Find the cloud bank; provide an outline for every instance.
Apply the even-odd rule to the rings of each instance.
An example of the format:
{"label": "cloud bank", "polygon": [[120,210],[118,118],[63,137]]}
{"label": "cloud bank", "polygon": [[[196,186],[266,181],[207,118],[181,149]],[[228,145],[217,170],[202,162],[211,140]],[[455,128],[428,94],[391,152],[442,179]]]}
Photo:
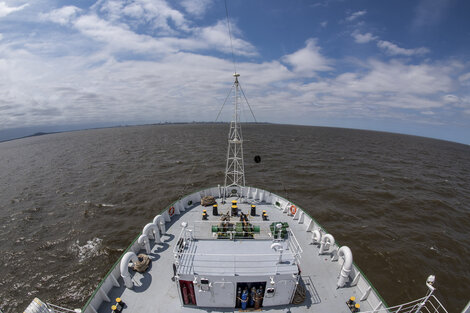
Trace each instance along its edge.
{"label": "cloud bank", "polygon": [[[51,124],[109,123],[122,124],[170,121],[213,121],[231,85],[233,68],[230,43],[224,18],[207,23],[198,22],[215,3],[209,0],[170,2],[159,0],[137,0],[131,1],[101,0],[89,7],[68,6],[54,7],[34,13],[31,21],[45,29],[28,37],[8,35],[8,41],[0,36],[0,72],[6,74],[0,76],[0,129]],[[238,60],[237,69],[242,75],[240,79],[259,120],[285,123],[318,124],[327,119],[388,119],[435,125],[453,121],[457,123],[470,113],[470,74],[467,63],[452,60],[409,59],[430,54],[429,48],[404,48],[369,32],[352,31],[350,40],[358,44],[374,43],[381,57],[353,58],[338,58],[326,53],[325,43],[315,37],[308,38],[300,45],[277,58],[264,59],[257,44],[248,41],[236,20],[231,21],[233,28],[233,47]],[[27,5],[12,7],[0,1],[0,16],[26,9]],[[348,14],[347,21],[354,22],[368,13],[364,10]],[[227,112],[222,118],[229,119],[231,113]]]}

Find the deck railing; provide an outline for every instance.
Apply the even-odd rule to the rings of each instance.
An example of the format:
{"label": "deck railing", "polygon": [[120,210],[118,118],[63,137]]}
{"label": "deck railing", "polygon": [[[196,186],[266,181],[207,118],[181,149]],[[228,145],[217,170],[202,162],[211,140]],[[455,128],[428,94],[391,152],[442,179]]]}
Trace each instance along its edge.
{"label": "deck railing", "polygon": [[361,313],[449,313],[442,304],[434,295],[430,295],[429,297],[427,296],[420,298],[410,302],[387,308],[377,310],[365,311],[361,311]]}
{"label": "deck railing", "polygon": [[296,257],[296,261],[300,264],[300,258],[303,252],[303,250],[296,237],[292,231],[290,229],[289,232],[288,241],[289,247]]}
{"label": "deck railing", "polygon": [[[253,257],[262,257],[275,265],[270,267],[273,275],[279,272],[280,265],[276,261],[281,254],[278,252],[259,254],[248,254],[246,255],[237,253],[219,254],[209,254],[193,253],[192,247],[195,240],[201,240],[214,239],[214,235],[208,235],[211,231],[211,225],[218,224],[218,221],[195,221],[181,230],[177,243],[174,247],[173,252],[177,271],[186,268],[187,271],[192,271],[193,263],[190,261],[197,257],[200,259],[217,257],[218,264],[209,266],[213,271],[220,267],[221,271],[227,268],[227,263],[233,264],[233,271],[238,274],[244,274],[254,268],[262,268],[266,269],[266,264],[262,263],[253,263]],[[260,236],[250,239],[237,238],[243,240],[263,240],[277,242],[286,240],[285,249],[282,254],[282,259],[287,260],[292,260],[294,264],[300,264],[300,258],[303,251],[297,239],[292,231],[288,229],[288,234],[287,239],[274,239],[273,235],[270,231],[271,222],[249,222],[253,225],[260,226]],[[222,240],[231,240],[229,239],[219,239]]]}
{"label": "deck railing", "polygon": [[53,313],[70,313],[70,312],[74,313],[81,312],[80,308],[75,310],[69,309],[55,305],[51,304],[52,303],[47,303],[47,306],[51,309]]}
{"label": "deck railing", "polygon": [[[232,268],[233,272],[238,275],[252,274],[258,270],[263,269],[264,272],[269,272],[271,276],[282,272],[280,269],[286,265],[275,262],[279,259],[279,254],[249,254],[245,255],[241,254],[211,254],[189,253],[182,253],[177,264],[177,268],[180,272],[189,274],[194,272],[194,267],[198,267],[199,271],[203,267],[214,273],[226,273],[228,268]],[[216,258],[217,264],[212,263],[212,262],[202,266],[201,263],[196,266],[190,261],[195,258],[206,258],[198,261],[206,261],[208,262]],[[283,253],[283,260],[289,259],[291,260],[295,259],[295,255],[290,253]],[[253,262],[253,258],[261,258],[259,257],[265,258],[267,262]],[[267,265],[268,262],[274,265]]]}

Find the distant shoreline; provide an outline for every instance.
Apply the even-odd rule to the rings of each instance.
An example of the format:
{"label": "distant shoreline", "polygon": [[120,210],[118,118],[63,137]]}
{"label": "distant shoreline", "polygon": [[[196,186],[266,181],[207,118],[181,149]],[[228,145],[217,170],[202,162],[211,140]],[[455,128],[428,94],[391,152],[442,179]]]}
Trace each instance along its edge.
{"label": "distant shoreline", "polygon": [[[16,140],[46,135],[62,133],[69,132],[89,130],[102,129],[112,128],[129,127],[140,126],[163,125],[184,125],[189,124],[187,125],[194,124],[228,124],[225,120],[224,122],[167,122],[157,123],[141,124],[119,125],[105,126],[91,127],[87,127],[74,129],[70,129],[54,131],[38,131],[31,134],[4,139],[0,139],[0,143]],[[242,124],[273,124],[275,123],[261,122],[242,122]]]}
{"label": "distant shoreline", "polygon": [[[30,134],[3,139],[0,139],[0,143],[8,142],[16,140],[47,135],[71,132],[102,129],[131,127],[148,126],[175,125],[201,125],[206,124],[208,125],[213,124],[215,125],[228,124],[228,121],[214,122],[198,122],[195,121],[191,122],[164,122],[158,123],[136,124],[102,126],[90,127],[85,126],[82,128],[75,128],[53,131],[36,131]],[[469,148],[470,144],[454,141],[448,139],[429,137],[413,134],[400,133],[396,132],[379,130],[353,128],[333,126],[313,125],[292,124],[288,124],[265,122],[241,122],[241,124],[272,125],[276,125],[308,127],[315,127],[337,129],[347,129],[359,131],[366,131],[408,136],[441,141],[463,145]],[[2,131],[0,129],[0,136]]]}

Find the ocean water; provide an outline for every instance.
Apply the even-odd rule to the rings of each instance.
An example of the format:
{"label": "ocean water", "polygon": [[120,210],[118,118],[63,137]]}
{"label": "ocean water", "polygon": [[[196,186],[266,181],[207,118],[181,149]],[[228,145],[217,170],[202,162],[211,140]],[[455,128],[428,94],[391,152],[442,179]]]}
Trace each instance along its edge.
{"label": "ocean water", "polygon": [[[183,195],[199,189],[223,183],[227,140],[228,126],[220,124],[199,124],[195,125],[156,125],[99,129],[47,135],[0,143],[0,306],[6,313],[23,311],[34,296],[70,308],[82,307],[110,267],[145,225],[162,209]],[[306,210],[342,244],[352,248],[355,263],[361,268],[390,306],[426,295],[425,280],[429,274],[436,274],[437,294],[450,312],[460,312],[470,298],[470,146],[418,137],[358,130],[281,125],[243,124],[246,180],[248,185],[259,187],[286,197]],[[261,163],[254,163],[254,155],[261,155]]]}

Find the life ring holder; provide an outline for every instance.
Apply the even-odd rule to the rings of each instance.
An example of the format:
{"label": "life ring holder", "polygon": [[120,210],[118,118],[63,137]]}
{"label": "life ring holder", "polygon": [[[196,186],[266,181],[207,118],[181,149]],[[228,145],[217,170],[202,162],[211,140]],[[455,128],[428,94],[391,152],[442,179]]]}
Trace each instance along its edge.
{"label": "life ring holder", "polygon": [[170,217],[174,215],[175,211],[175,210],[174,206],[173,206],[169,208],[168,212]]}
{"label": "life ring holder", "polygon": [[290,212],[292,215],[296,215],[295,214],[297,211],[297,209],[295,205],[291,205],[290,210]]}

